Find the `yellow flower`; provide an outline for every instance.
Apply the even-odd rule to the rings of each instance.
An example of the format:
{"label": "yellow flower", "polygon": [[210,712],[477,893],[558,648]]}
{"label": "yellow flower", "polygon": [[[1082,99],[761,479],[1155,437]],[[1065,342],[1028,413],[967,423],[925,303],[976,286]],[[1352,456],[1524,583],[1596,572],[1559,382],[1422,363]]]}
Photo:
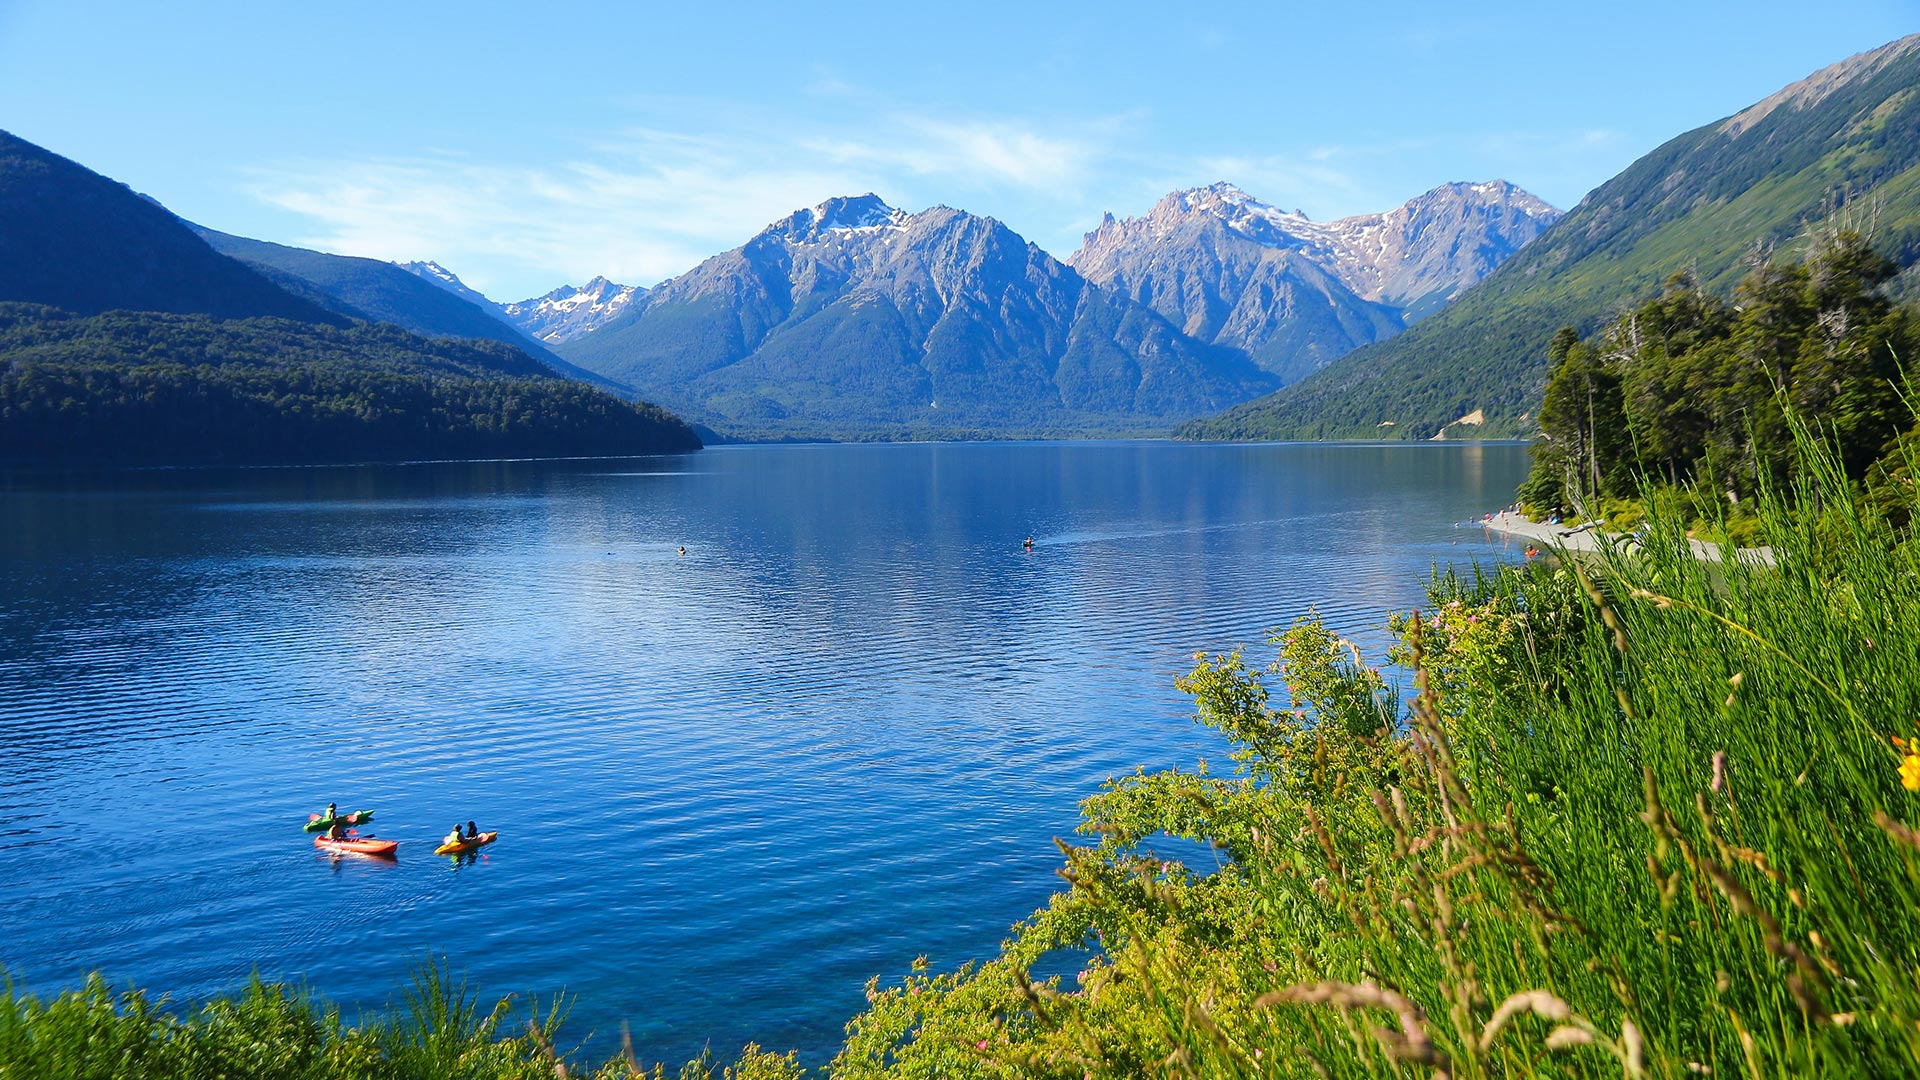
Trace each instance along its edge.
{"label": "yellow flower", "polygon": [[1902,785],[1910,791],[1920,792],[1920,754],[1909,753],[1903,759],[1899,772]]}

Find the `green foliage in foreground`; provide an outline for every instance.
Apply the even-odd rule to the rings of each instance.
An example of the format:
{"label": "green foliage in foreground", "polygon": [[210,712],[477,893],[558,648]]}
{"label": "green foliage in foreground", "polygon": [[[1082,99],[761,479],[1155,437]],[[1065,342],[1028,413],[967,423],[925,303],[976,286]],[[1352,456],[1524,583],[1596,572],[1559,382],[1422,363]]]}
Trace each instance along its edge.
{"label": "green foliage in foreground", "polygon": [[[1577,566],[1528,566],[1435,583],[1430,610],[1398,619],[1395,658],[1419,673],[1408,718],[1398,724],[1391,690],[1352,648],[1311,617],[1279,636],[1280,658],[1262,672],[1236,654],[1203,658],[1181,682],[1228,745],[1232,768],[1141,774],[1114,780],[1085,804],[1085,831],[1097,844],[1066,847],[1067,890],[1016,932],[997,959],[949,974],[912,973],[900,987],[875,986],[833,1070],[837,1077],[1474,1077],[1905,1076],[1920,1070],[1920,841],[1919,755],[1905,763],[1890,736],[1910,736],[1920,709],[1920,550],[1854,493],[1835,459],[1802,435],[1797,491],[1757,496],[1776,564],[1705,565],[1686,552],[1680,522],[1658,515],[1645,549]],[[1212,872],[1154,858],[1141,844],[1160,833],[1210,842],[1227,862]],[[1076,978],[1033,980],[1031,965],[1062,946],[1094,950]]]}
{"label": "green foliage in foreground", "polygon": [[623,401],[599,390],[558,377],[522,351],[499,342],[424,339],[387,324],[334,327],[274,318],[223,320],[202,316],[120,311],[85,317],[33,305],[0,304],[0,461],[85,465],[271,464],[494,457],[627,455],[698,449],[699,440],[685,423],[652,405]]}
{"label": "green foliage in foreground", "polygon": [[[1701,563],[1657,502],[1645,544],[1580,565],[1532,565],[1434,582],[1429,609],[1395,619],[1392,660],[1417,674],[1408,701],[1355,648],[1311,615],[1275,638],[1279,658],[1262,670],[1234,654],[1201,657],[1180,683],[1224,742],[1225,764],[1116,778],[1084,803],[1086,844],[1063,845],[1067,885],[987,962],[941,973],[922,962],[897,985],[874,980],[830,1073],[841,1078],[1627,1077],[1908,1076],[1920,1071],[1920,753],[1910,742],[1920,718],[1920,547],[1855,490],[1832,451],[1798,428],[1792,490],[1763,485],[1754,498],[1775,562]],[[399,1017],[356,1028],[282,990],[258,987],[183,1020],[97,983],[45,1006],[12,996],[0,1008],[0,1077],[184,1076],[513,1077],[579,1075],[554,1055],[551,1011],[517,1034],[434,974]],[[1222,865],[1207,871],[1155,856],[1146,845],[1165,834],[1211,844]],[[795,1061],[748,1047],[728,1078],[797,1077]],[[1035,978],[1064,948],[1085,959],[1075,977]],[[590,1076],[655,1078],[623,1055]]]}
{"label": "green foliage in foreground", "polygon": [[749,1044],[733,1064],[718,1069],[708,1055],[670,1074],[661,1065],[645,1069],[628,1052],[593,1071],[566,1064],[554,1050],[553,1036],[561,1015],[535,1007],[523,1030],[510,1029],[511,998],[484,1012],[474,998],[439,967],[419,969],[404,1006],[386,1017],[353,1026],[300,992],[254,980],[240,995],[184,1014],[135,990],[117,994],[99,976],[48,1003],[8,991],[0,997],[0,1080],[495,1080],[666,1080],[793,1080],[801,1074],[792,1055],[773,1055]]}

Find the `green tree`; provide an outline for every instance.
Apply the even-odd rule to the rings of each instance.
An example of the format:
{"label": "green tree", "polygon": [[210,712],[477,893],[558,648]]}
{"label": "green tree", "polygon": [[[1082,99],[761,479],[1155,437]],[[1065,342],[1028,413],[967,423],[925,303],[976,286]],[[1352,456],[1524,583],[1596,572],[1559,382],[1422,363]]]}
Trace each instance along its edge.
{"label": "green tree", "polygon": [[1580,340],[1571,327],[1557,331],[1548,351],[1552,369],[1541,410],[1543,435],[1558,447],[1557,463],[1563,472],[1565,490],[1577,502],[1598,498],[1619,484],[1629,462],[1631,442],[1626,423],[1620,381],[1596,350]]}

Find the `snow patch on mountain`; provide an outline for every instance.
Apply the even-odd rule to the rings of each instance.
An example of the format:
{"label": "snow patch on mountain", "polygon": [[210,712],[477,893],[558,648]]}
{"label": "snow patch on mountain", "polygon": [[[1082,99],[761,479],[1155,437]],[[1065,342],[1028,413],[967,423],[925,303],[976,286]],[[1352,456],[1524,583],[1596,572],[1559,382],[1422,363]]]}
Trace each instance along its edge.
{"label": "snow patch on mountain", "polygon": [[769,226],[761,235],[799,243],[813,243],[834,238],[835,233],[889,231],[903,228],[909,214],[890,206],[872,192],[860,196],[832,198],[812,208],[802,209]]}
{"label": "snow patch on mountain", "polygon": [[[1498,218],[1502,250],[1487,261],[1494,264],[1561,216],[1552,206],[1504,180],[1447,184],[1387,212],[1358,215],[1324,223],[1314,221],[1300,210],[1282,211],[1226,181],[1170,194],[1145,217],[1116,222],[1109,214],[1071,262],[1083,267],[1086,255],[1111,233],[1132,233],[1128,244],[1152,243],[1174,232],[1193,214],[1216,218],[1231,231],[1262,246],[1299,251],[1332,272],[1360,297],[1391,303],[1411,303],[1425,293],[1413,280],[1432,276],[1406,274],[1409,264],[1418,261],[1439,237],[1426,235],[1435,231],[1455,232],[1458,220],[1465,217]],[[1493,267],[1461,267],[1449,283],[1456,294]]]}
{"label": "snow patch on mountain", "polygon": [[499,315],[500,305],[465,284],[455,273],[434,261],[395,262],[397,266],[474,304],[490,314]]}
{"label": "snow patch on mountain", "polygon": [[551,345],[588,333],[625,313],[635,299],[647,293],[643,287],[621,285],[598,276],[583,286],[564,285],[543,296],[503,305],[468,287],[454,272],[430,260],[395,264],[474,303],[535,340]]}
{"label": "snow patch on mountain", "polygon": [[1503,180],[1442,185],[1392,210],[1319,223],[1300,210],[1281,210],[1226,182],[1169,193],[1142,216],[1120,220],[1108,213],[1070,261],[1088,279],[1150,306],[1195,338],[1244,351],[1268,370],[1292,381],[1352,349],[1390,336],[1443,306],[1544,230],[1560,215],[1551,206]]}

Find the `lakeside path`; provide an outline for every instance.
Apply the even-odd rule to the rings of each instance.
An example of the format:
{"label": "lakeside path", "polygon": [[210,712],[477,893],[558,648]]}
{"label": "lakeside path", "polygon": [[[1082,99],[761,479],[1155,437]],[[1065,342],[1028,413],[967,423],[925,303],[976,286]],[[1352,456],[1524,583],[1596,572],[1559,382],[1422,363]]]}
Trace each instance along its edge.
{"label": "lakeside path", "polygon": [[[1564,526],[1534,522],[1518,512],[1502,511],[1482,520],[1479,524],[1491,531],[1536,542],[1545,550],[1558,549],[1569,552],[1601,552],[1603,543],[1619,544],[1628,541],[1623,535],[1603,533],[1596,528],[1577,527],[1570,529]],[[1720,562],[1724,557],[1718,544],[1689,538],[1688,542],[1696,558]],[[1773,560],[1770,548],[1736,549],[1736,557],[1746,562],[1770,565]]]}

